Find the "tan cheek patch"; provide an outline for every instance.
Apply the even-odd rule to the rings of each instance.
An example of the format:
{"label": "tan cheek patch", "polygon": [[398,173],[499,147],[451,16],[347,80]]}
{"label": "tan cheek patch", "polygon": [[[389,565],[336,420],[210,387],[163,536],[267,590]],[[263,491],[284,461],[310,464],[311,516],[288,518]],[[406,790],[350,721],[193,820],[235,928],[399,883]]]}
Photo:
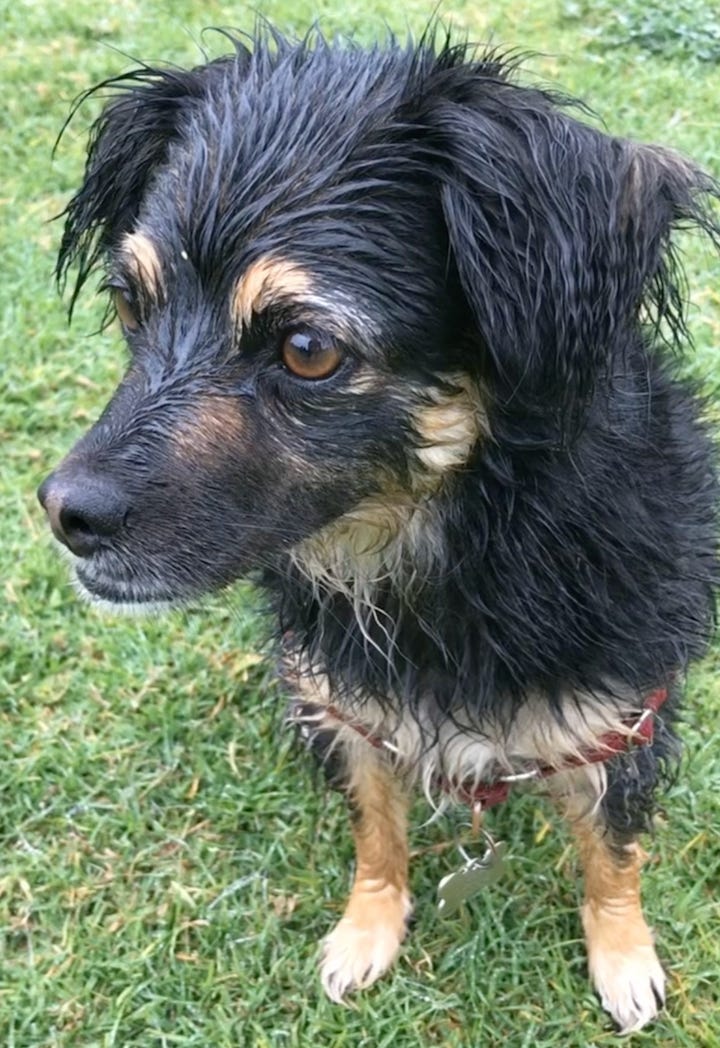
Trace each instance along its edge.
{"label": "tan cheek patch", "polygon": [[307,296],[311,290],[311,281],[307,272],[294,263],[282,259],[265,256],[252,263],[237,282],[232,300],[232,310],[235,321],[239,328],[246,327],[250,324],[254,313],[259,313],[274,302]]}
{"label": "tan cheek patch", "polygon": [[371,586],[382,578],[397,577],[405,562],[412,563],[418,578],[431,568],[437,537],[429,505],[444,473],[466,463],[477,441],[490,432],[478,389],[462,378],[455,376],[452,393],[436,391],[433,401],[412,412],[413,425],[418,436],[416,455],[423,467],[413,471],[411,491],[399,490],[391,479],[378,494],[365,498],[353,509],[295,547],[292,552],[295,563],[313,581],[347,593],[357,602],[371,604]]}
{"label": "tan cheek patch", "polygon": [[291,552],[294,563],[315,585],[322,585],[346,595],[356,608],[372,609],[374,585],[383,579],[400,577],[400,573],[410,566],[413,578],[422,577],[431,567],[438,539],[427,506],[408,493],[388,491],[386,495],[368,496],[353,509],[294,547]]}
{"label": "tan cheek patch", "polygon": [[413,417],[414,426],[420,440],[416,455],[426,470],[433,474],[443,474],[466,463],[473,448],[480,438],[489,432],[486,413],[478,390],[465,380],[459,379],[455,390],[449,393],[437,391],[434,396],[434,402],[415,411]]}
{"label": "tan cheek patch", "polygon": [[152,242],[145,234],[138,232],[126,234],[123,240],[121,250],[125,261],[137,282],[156,300],[160,298],[164,290],[162,270],[160,259],[156,249]]}
{"label": "tan cheek patch", "polygon": [[210,465],[221,462],[227,455],[228,447],[235,444],[242,439],[244,431],[243,421],[237,401],[231,398],[213,397],[208,396],[200,399],[186,416],[175,426],[169,441],[171,452],[179,459],[187,463],[197,463]]}

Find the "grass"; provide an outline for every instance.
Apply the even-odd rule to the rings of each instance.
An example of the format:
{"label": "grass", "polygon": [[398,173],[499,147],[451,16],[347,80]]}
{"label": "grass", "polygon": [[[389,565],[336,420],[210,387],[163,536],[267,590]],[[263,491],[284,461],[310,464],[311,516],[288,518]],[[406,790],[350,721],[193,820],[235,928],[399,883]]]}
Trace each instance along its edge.
{"label": "grass", "polygon": [[[4,368],[0,426],[3,441],[2,632],[0,639],[0,951],[0,1044],[13,1048],[128,1048],[274,1046],[588,1048],[616,1040],[588,987],[580,938],[576,865],[564,832],[538,797],[519,797],[492,815],[491,826],[511,844],[511,874],[445,924],[432,914],[435,886],[457,857],[434,847],[453,838],[467,818],[462,809],[429,827],[418,804],[413,889],[419,902],[417,927],[394,973],[348,1009],[335,1008],[321,997],[315,975],[316,943],[330,927],[347,888],[351,849],[342,802],[317,792],[279,727],[283,704],[262,661],[263,627],[248,589],[158,623],[104,620],[76,602],[34,501],[34,487],[97,413],[121,369],[122,352],[114,332],[91,338],[101,313],[91,294],[84,296],[70,330],[50,280],[59,227],[50,223],[79,179],[88,106],[51,160],[52,145],[73,97],[84,87],[129,65],[126,56],[196,62],[203,25],[250,26],[253,16],[239,3],[128,1],[115,6],[63,0],[50,4],[2,1],[1,226],[0,327]],[[709,5],[684,3],[673,33],[667,3],[642,3],[643,18],[657,30],[651,49],[621,27],[635,25],[640,6],[633,2],[571,7],[542,1],[458,3],[441,8],[462,33],[535,50],[529,72],[586,98],[612,131],[670,143],[720,174],[720,66],[693,52],[693,14]],[[683,776],[668,798],[669,821],[658,836],[645,880],[647,906],[670,977],[668,1011],[636,1044],[711,1048],[720,1045],[719,824],[720,771],[719,648],[691,676]],[[421,30],[433,6],[412,0],[402,10],[386,1],[278,0],[259,7],[286,29],[301,29],[318,16],[328,30],[352,30],[369,39],[385,28]],[[693,240],[686,244],[697,352],[689,365],[715,394],[720,390],[720,264]],[[207,36],[203,45],[216,53],[222,41]]]}
{"label": "grass", "polygon": [[720,16],[714,6],[704,0],[680,0],[672,5],[653,3],[649,4],[643,0],[626,0],[621,6],[610,0],[579,0],[568,0],[564,10],[568,17],[582,19],[586,26],[595,25],[594,44],[600,49],[631,44],[664,57],[678,60],[689,59],[713,62],[720,60]]}

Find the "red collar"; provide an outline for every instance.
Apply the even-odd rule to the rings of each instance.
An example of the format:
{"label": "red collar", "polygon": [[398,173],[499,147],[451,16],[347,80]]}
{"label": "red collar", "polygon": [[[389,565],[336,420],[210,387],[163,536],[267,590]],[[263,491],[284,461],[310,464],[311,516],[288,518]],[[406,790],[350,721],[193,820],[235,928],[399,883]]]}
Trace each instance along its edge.
{"label": "red collar", "polygon": [[[453,782],[442,777],[437,781],[440,788],[477,809],[485,810],[506,800],[512,786],[520,783],[541,780],[560,772],[590,764],[602,763],[633,748],[652,745],[654,737],[655,715],[668,698],[668,687],[661,687],[650,693],[645,700],[639,716],[622,721],[627,731],[610,731],[600,737],[596,747],[581,754],[569,756],[558,765],[536,764],[524,772],[500,776],[495,782],[467,785]],[[358,720],[331,704],[326,706],[297,700],[292,707],[289,720],[308,729],[327,727],[329,721],[338,722],[352,729],[374,747],[399,756],[397,749],[392,743],[375,734]]]}

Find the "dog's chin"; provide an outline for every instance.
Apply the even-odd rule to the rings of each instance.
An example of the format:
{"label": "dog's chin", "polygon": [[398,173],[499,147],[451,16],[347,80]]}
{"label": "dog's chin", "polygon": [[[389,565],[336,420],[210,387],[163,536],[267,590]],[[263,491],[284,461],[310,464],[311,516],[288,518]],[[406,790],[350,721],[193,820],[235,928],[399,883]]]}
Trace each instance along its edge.
{"label": "dog's chin", "polygon": [[137,616],[153,616],[163,614],[173,609],[185,606],[190,599],[190,595],[181,595],[155,590],[138,582],[129,582],[110,579],[95,574],[81,562],[74,562],[73,567],[75,588],[81,598],[102,611],[115,614]]}

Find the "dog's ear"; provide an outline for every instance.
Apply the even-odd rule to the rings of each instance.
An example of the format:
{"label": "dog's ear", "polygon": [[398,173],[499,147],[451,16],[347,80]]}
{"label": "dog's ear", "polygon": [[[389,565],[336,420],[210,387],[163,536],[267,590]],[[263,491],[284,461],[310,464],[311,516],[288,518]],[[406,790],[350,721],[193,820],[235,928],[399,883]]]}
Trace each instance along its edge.
{"label": "dog's ear", "polygon": [[581,418],[596,383],[641,324],[651,324],[676,341],[685,332],[681,284],[670,238],[675,226],[697,224],[717,238],[719,229],[704,207],[704,196],[718,192],[711,179],[673,154],[607,136],[571,118],[544,93],[481,77],[476,72],[474,82],[437,106],[433,122],[442,207],[457,274],[484,349],[485,362],[500,410],[536,419],[539,441],[563,439]]}
{"label": "dog's ear", "polygon": [[[146,190],[155,171],[166,159],[170,145],[179,134],[183,121],[194,104],[205,96],[211,77],[222,75],[222,59],[192,70],[140,68],[96,86],[82,95],[74,107],[69,120],[89,95],[109,89],[114,94],[91,129],[83,184],[64,210],[65,224],[56,267],[57,279],[63,287],[69,270],[75,266],[77,274],[70,301],[70,312],[83,285],[100,259],[133,226]],[[246,62],[248,54],[239,42],[236,46],[238,63]]]}

